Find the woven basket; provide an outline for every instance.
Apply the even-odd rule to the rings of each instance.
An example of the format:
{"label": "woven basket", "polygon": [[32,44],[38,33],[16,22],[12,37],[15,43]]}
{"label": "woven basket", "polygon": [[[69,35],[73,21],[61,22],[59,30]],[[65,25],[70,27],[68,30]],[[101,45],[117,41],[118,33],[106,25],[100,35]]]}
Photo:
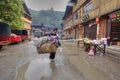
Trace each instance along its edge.
{"label": "woven basket", "polygon": [[42,44],[42,46],[37,48],[37,52],[40,54],[51,53],[56,53],[57,49],[58,48],[54,45],[56,44],[46,43],[44,44]]}

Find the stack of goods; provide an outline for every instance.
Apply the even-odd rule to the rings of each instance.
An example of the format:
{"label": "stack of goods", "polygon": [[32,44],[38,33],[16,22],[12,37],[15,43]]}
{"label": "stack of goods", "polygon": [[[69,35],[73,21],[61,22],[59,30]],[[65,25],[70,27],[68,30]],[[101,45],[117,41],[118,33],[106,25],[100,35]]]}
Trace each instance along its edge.
{"label": "stack of goods", "polygon": [[100,44],[100,40],[98,40],[94,39],[96,40],[91,40],[91,43],[94,44]]}
{"label": "stack of goods", "polygon": [[37,47],[37,51],[39,54],[52,53],[56,53],[57,47],[56,48],[55,44],[50,43],[46,43],[42,45],[40,46],[42,47]]}
{"label": "stack of goods", "polygon": [[57,49],[57,47],[55,43],[56,43],[56,39],[52,37],[48,36],[43,36],[45,37],[42,37],[34,39],[34,44],[37,48],[37,52],[40,54],[49,53],[55,53]]}
{"label": "stack of goods", "polygon": [[84,38],[84,42],[86,43],[90,43],[92,41],[90,39],[86,38]]}

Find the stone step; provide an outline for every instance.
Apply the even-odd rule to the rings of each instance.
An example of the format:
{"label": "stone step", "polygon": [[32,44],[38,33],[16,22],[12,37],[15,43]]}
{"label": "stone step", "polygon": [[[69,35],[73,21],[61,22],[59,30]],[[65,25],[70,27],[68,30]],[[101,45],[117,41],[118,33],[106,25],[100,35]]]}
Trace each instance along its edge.
{"label": "stone step", "polygon": [[[107,47],[106,50],[106,56],[109,57],[112,61],[116,61],[114,62],[120,63],[120,47],[116,46],[109,46],[111,47]],[[74,40],[66,40],[66,42],[69,42],[74,44],[77,45],[77,42]]]}
{"label": "stone step", "polygon": [[106,55],[112,59],[114,61],[120,63],[120,51],[119,50],[111,49],[107,48],[106,51]]}
{"label": "stone step", "polygon": [[106,52],[111,55],[118,57],[120,57],[120,50],[118,49],[114,49],[106,48]]}

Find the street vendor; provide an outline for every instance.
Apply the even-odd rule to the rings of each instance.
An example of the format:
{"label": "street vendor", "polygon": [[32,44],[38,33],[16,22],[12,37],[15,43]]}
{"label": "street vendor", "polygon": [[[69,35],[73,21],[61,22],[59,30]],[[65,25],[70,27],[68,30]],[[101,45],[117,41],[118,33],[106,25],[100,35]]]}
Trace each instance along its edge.
{"label": "street vendor", "polygon": [[[61,45],[58,38],[57,33],[57,28],[54,28],[50,34],[49,35],[50,37],[54,39],[53,42],[57,47],[60,46],[61,46]],[[50,57],[51,61],[54,61],[55,57],[55,54],[57,53],[50,53],[49,59]]]}

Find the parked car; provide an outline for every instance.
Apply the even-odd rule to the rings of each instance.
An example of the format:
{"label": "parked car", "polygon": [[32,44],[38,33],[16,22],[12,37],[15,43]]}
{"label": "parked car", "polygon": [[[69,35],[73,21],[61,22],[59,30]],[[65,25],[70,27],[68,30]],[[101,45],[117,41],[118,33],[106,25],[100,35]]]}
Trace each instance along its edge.
{"label": "parked car", "polygon": [[22,41],[22,40],[21,36],[17,35],[13,33],[12,32],[10,36],[11,38],[11,43],[17,43]]}
{"label": "parked car", "polygon": [[21,36],[22,40],[22,41],[27,40],[28,40],[28,34],[27,30],[11,30],[11,32],[19,36]]}
{"label": "parked car", "polygon": [[37,29],[34,33],[34,37],[41,37],[43,34],[43,32],[38,30]]}
{"label": "parked car", "polygon": [[11,39],[10,36],[10,29],[8,24],[3,22],[0,22],[0,49],[4,46],[2,45],[6,45],[9,44]]}
{"label": "parked car", "polygon": [[21,30],[22,34],[22,41],[27,40],[28,40],[28,34],[27,30]]}

